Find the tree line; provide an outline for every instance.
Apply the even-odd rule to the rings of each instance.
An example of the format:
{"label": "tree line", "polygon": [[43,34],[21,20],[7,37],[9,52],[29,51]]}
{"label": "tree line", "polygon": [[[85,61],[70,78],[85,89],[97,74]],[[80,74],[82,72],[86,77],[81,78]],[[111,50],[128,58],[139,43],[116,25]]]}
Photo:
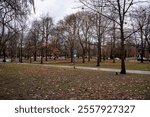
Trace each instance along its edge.
{"label": "tree line", "polygon": [[96,66],[100,66],[101,60],[111,59],[114,63],[116,57],[121,59],[121,74],[126,74],[125,61],[126,57],[132,57],[136,55],[140,56],[140,58],[142,64],[147,52],[149,58],[150,52],[150,8],[149,4],[142,5],[140,1],[132,0],[78,0],[82,5],[81,10],[76,13],[71,14],[65,17],[61,20],[54,24],[53,18],[48,15],[43,16],[39,19],[35,19],[30,26],[26,21],[28,19],[30,12],[33,7],[34,10],[34,1],[30,0],[20,0],[16,1],[10,0],[2,0],[0,3],[0,15],[1,13],[0,22],[0,55],[4,62],[6,62],[6,58],[11,58],[11,62],[15,61],[18,57],[18,61],[22,63],[24,58],[30,62],[35,61],[39,58],[42,65],[43,61],[47,61],[50,59],[57,59],[60,57],[66,58],[70,58],[70,62],[74,62],[73,61],[75,53],[77,57],[82,57],[82,63],[89,61],[94,57],[97,61]]}

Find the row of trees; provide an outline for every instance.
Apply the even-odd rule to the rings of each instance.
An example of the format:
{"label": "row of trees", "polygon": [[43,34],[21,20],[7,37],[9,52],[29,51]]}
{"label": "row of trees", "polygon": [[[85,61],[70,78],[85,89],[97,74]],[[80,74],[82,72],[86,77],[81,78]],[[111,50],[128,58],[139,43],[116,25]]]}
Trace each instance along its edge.
{"label": "row of trees", "polygon": [[[113,31],[114,37],[113,35],[114,40],[116,40],[115,38],[116,36],[115,31],[116,33],[115,29],[118,28],[119,32],[121,55],[121,74],[125,74],[126,73],[125,64],[125,44],[126,40],[134,34],[140,30],[141,46],[141,62],[143,62],[144,48],[143,34],[143,30],[147,30],[145,28],[147,24],[147,28],[149,29],[149,9],[143,6],[142,9],[140,8],[137,9],[138,4],[142,4],[143,1],[127,0],[80,0],[80,1],[84,6],[93,11],[99,15],[99,18],[97,19],[101,20],[103,17],[109,19],[112,23],[114,26],[114,33]],[[137,25],[136,30],[133,31],[127,28],[130,28],[129,23],[129,17],[134,17],[136,24],[135,23],[134,25],[132,21],[132,26]],[[99,36],[98,43],[101,39],[101,37]],[[101,27],[101,23],[99,26]],[[149,42],[147,41],[147,45]],[[97,45],[100,46],[100,44]],[[146,3],[148,3],[147,1]],[[126,25],[127,23],[127,27]]]}
{"label": "row of trees", "polygon": [[0,51],[2,57],[3,55],[3,61],[5,61],[6,57],[11,57],[12,62],[15,58],[19,58],[19,62],[22,62],[23,57],[28,58],[32,63],[32,60],[36,61],[39,57],[42,65],[44,58],[46,62],[50,58],[56,59],[61,56],[70,58],[71,62],[73,62],[74,54],[77,50],[77,56],[82,58],[82,62],[85,63],[87,57],[89,62],[93,56],[97,58],[96,66],[100,66],[101,61],[107,58],[111,58],[115,63],[115,57],[119,57],[121,60],[121,73],[124,74],[126,73],[125,64],[125,60],[126,56],[130,56],[129,53],[135,48],[138,54],[138,51],[141,58],[141,62],[143,62],[143,58],[146,50],[150,53],[150,30],[149,26],[150,20],[150,16],[149,7],[144,5],[138,6],[139,2],[132,0],[79,0],[83,5],[80,12],[67,16],[56,24],[53,23],[53,19],[48,15],[42,16],[39,20],[35,19],[30,27],[26,24],[24,19],[29,13],[30,9],[30,5],[34,5],[34,1],[26,1],[25,4],[22,0],[18,3],[23,3],[20,12],[17,8],[13,11],[6,10],[6,5],[10,6],[9,5],[6,0],[5,0],[0,3],[0,10],[2,15],[0,25],[1,30]]}
{"label": "row of trees", "polygon": [[[21,30],[20,29],[24,30],[23,29],[23,25],[22,24],[25,18],[26,20],[27,18],[27,17],[30,12],[30,9],[32,6],[34,10],[34,1],[32,0],[1,0],[0,3],[0,53],[2,53],[3,51],[4,60],[3,60],[5,63],[6,59],[6,53],[8,42],[9,40],[10,42],[11,48],[13,48],[14,45],[11,44],[15,41],[17,41],[15,37],[16,37]],[[13,53],[12,49],[11,51],[11,53]]]}

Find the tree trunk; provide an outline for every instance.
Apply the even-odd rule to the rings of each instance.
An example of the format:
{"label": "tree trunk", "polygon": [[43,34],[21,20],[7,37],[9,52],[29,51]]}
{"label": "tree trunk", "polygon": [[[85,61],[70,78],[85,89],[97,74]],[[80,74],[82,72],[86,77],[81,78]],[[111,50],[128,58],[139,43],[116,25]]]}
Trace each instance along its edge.
{"label": "tree trunk", "polygon": [[22,47],[21,45],[20,52],[20,63],[22,63]]}
{"label": "tree trunk", "polygon": [[[97,59],[97,66],[100,66],[101,58],[101,46],[100,45],[102,44],[98,44],[98,48]],[[98,43],[99,43],[99,42],[98,41]]]}
{"label": "tree trunk", "polygon": [[48,51],[46,46],[46,53],[45,58],[46,56],[45,61],[48,61]]}
{"label": "tree trunk", "polygon": [[[97,49],[98,47],[97,60],[97,66],[100,66],[101,58],[101,41],[100,40],[102,39],[99,39],[98,45]],[[100,37],[99,36],[99,38],[100,38]]]}
{"label": "tree trunk", "polygon": [[4,47],[3,50],[3,62],[6,62],[6,47]]}
{"label": "tree trunk", "polygon": [[[102,38],[101,33],[101,27],[100,29],[101,23],[101,16],[98,17],[99,22],[97,23],[98,25],[98,42],[97,49],[98,47],[97,60],[97,66],[100,66],[101,58],[101,36]],[[100,14],[99,13],[99,15],[100,15]]]}
{"label": "tree trunk", "polygon": [[70,50],[71,58],[71,63],[73,63],[73,57],[74,59],[73,54],[73,49]]}
{"label": "tree trunk", "polygon": [[141,31],[141,63],[143,63],[144,52],[144,48],[143,44],[144,46],[143,41],[143,32],[142,27],[140,31]]}
{"label": "tree trunk", "polygon": [[89,50],[88,55],[88,62],[92,61],[91,60],[91,52]]}
{"label": "tree trunk", "polygon": [[91,51],[90,44],[87,46],[89,46],[88,49],[88,62],[90,62],[91,58]]}
{"label": "tree trunk", "polygon": [[36,61],[36,51],[34,54],[34,61]]}
{"label": "tree trunk", "polygon": [[113,59],[113,63],[115,63],[115,55],[114,54],[112,55]]}
{"label": "tree trunk", "polygon": [[113,63],[115,63],[115,49],[116,37],[116,31],[115,27],[116,29],[116,25],[114,21],[113,22],[113,46],[112,51]]}
{"label": "tree trunk", "polygon": [[121,72],[119,73],[123,74],[126,74],[125,63],[125,49],[123,44],[120,45],[122,45],[121,50]]}
{"label": "tree trunk", "polygon": [[20,42],[20,63],[23,63],[22,58],[22,51],[23,39],[23,28],[22,31],[22,36]]}
{"label": "tree trunk", "polygon": [[43,64],[43,55],[44,57],[43,53],[44,55],[43,50],[43,46],[41,49],[41,64]]}
{"label": "tree trunk", "polygon": [[82,58],[82,63],[85,63],[85,49],[83,49]]}
{"label": "tree trunk", "polygon": [[13,57],[11,53],[11,64],[13,61]]}
{"label": "tree trunk", "polygon": [[49,37],[46,37],[46,45],[45,56],[45,58],[46,56],[45,61],[48,61],[47,57],[48,59],[48,47],[47,49],[48,43],[48,39],[47,38]]}
{"label": "tree trunk", "polygon": [[123,26],[121,26],[121,31],[120,29],[121,35],[121,70],[120,74],[126,74],[125,61],[125,50],[124,37]]}
{"label": "tree trunk", "polygon": [[34,56],[34,61],[36,61],[37,55],[37,53],[35,49]]}
{"label": "tree trunk", "polygon": [[32,59],[31,52],[30,53],[30,63],[32,63]]}
{"label": "tree trunk", "polygon": [[11,64],[13,61],[13,55],[15,54],[13,54],[12,41],[11,42],[11,48],[10,52],[11,50],[10,54],[11,58]]}

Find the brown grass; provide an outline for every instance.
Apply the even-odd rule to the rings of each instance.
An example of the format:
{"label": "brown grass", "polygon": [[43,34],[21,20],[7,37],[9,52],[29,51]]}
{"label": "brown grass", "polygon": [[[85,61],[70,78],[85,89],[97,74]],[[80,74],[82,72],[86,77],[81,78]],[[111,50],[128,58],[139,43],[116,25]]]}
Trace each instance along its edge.
{"label": "brown grass", "polygon": [[135,75],[131,74],[125,75],[115,75],[115,73],[108,72],[92,71],[87,70],[69,69],[49,67],[35,65],[13,64],[0,64],[0,99],[150,99],[150,75]]}

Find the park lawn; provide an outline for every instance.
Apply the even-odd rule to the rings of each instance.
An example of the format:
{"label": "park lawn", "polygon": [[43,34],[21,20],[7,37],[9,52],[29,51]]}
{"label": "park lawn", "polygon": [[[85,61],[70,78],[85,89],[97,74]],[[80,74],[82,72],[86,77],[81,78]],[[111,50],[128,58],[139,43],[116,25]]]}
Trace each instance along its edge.
{"label": "park lawn", "polygon": [[[141,63],[137,61],[126,61],[126,69],[131,70],[137,70],[150,71],[150,62],[147,62]],[[105,60],[107,61],[103,61],[101,62],[99,67],[102,68],[112,68],[119,69],[121,68],[121,64],[119,60],[118,62],[116,59],[116,63],[113,63],[112,60]],[[44,61],[44,64],[48,64],[59,65],[72,66],[75,64],[71,63],[70,64],[70,59],[66,59],[68,60],[54,60]],[[96,60],[93,59],[89,62],[85,61],[87,62],[84,63],[83,64],[81,59],[77,59],[75,63],[76,66],[92,67],[96,67]],[[33,62],[36,63],[40,63],[39,61],[37,62]]]}
{"label": "park lawn", "polygon": [[114,73],[110,72],[106,72],[87,70],[74,69],[62,68],[48,67],[39,65],[21,64],[0,64],[0,99],[150,99],[150,75],[137,75],[133,74],[121,75],[117,75]]}

